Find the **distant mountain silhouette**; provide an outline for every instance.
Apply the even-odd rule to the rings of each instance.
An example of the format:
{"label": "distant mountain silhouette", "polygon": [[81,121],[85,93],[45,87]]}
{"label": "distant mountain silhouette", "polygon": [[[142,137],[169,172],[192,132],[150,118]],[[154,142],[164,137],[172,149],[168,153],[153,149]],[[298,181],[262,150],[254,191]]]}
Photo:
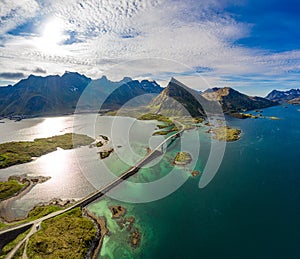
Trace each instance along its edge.
{"label": "distant mountain silhouette", "polygon": [[95,111],[101,108],[118,108],[131,99],[142,94],[153,93],[159,93],[163,89],[155,82],[151,82],[147,80],[140,82],[127,77],[118,82],[113,82],[109,80],[104,76],[97,80],[93,80],[81,74],[72,72],[67,72],[61,76],[56,75],[43,77],[30,75],[27,79],[22,80],[13,86],[0,87],[0,116],[21,115],[54,115],[74,112],[76,107],[81,111],[93,110]]}
{"label": "distant mountain silhouette", "polygon": [[278,103],[261,97],[254,97],[243,94],[229,87],[222,88],[215,88],[209,89],[202,93],[202,96],[208,100],[214,100],[219,102],[222,106],[224,112],[228,113],[232,113],[249,110],[260,109],[278,105]]}
{"label": "distant mountain silhouette", "polygon": [[293,89],[286,91],[282,91],[274,90],[269,93],[265,98],[273,101],[276,101],[282,103],[286,102],[293,103],[299,103],[300,93],[300,89]]}
{"label": "distant mountain silhouette", "polygon": [[[125,77],[121,81],[115,82],[111,81],[104,76],[100,79],[94,80],[75,72],[67,72],[61,76],[56,75],[43,77],[30,75],[27,79],[22,80],[13,86],[0,87],[0,116],[27,115],[56,115],[68,113],[73,113],[76,109],[81,112],[90,111],[98,111],[102,109],[116,110],[126,104],[128,107],[147,106],[152,112],[161,113],[168,116],[186,115],[196,117],[205,117],[207,112],[214,114],[220,112],[232,113],[246,110],[259,109],[277,105],[273,100],[277,100],[278,92],[283,96],[287,96],[287,94],[278,91],[274,91],[267,96],[270,100],[260,97],[251,97],[241,93],[229,87],[221,88],[213,88],[201,93],[186,86],[177,80],[172,78],[165,90],[154,81],[144,80],[140,81]],[[289,96],[297,97],[299,90],[291,90]],[[221,104],[216,108],[216,102]]]}
{"label": "distant mountain silhouette", "polygon": [[[152,100],[153,96],[152,94],[159,94],[163,89],[154,81],[142,80],[140,83],[137,79],[126,83],[122,85],[112,92],[105,100],[102,106],[103,109],[117,109],[125,104],[130,101],[130,106],[134,106],[134,107],[148,104]],[[134,98],[139,97],[140,98]]]}

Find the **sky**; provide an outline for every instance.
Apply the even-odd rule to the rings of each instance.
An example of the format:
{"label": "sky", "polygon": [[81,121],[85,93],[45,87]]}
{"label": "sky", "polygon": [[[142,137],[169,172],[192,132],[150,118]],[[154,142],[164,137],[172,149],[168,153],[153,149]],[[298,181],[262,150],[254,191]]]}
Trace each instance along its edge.
{"label": "sky", "polygon": [[201,90],[208,88],[229,86],[247,94],[264,96],[273,89],[283,90],[300,87],[300,1],[294,0],[113,0],[0,0],[0,85],[13,84],[31,74],[42,76],[57,74],[61,75],[66,71],[76,71],[94,79],[107,75],[110,80],[119,80],[126,76],[138,79],[147,78],[156,80],[164,87],[172,76],[193,88]]}

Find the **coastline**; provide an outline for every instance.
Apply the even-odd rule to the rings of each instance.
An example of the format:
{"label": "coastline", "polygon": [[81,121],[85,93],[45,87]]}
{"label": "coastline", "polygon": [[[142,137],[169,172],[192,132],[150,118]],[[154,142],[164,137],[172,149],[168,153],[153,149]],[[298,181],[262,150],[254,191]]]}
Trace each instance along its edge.
{"label": "coastline", "polygon": [[93,221],[97,229],[97,237],[96,239],[91,246],[90,250],[87,255],[88,258],[96,259],[99,254],[100,253],[104,238],[104,236],[108,234],[109,232],[106,225],[106,221],[105,217],[98,217],[93,213],[88,210],[89,209],[83,208],[82,211],[83,215]]}
{"label": "coastline", "polygon": [[12,176],[9,178],[18,180],[20,183],[23,182],[27,182],[28,184],[18,192],[16,193],[12,196],[6,199],[1,200],[0,203],[0,220],[4,223],[11,223],[19,221],[25,219],[21,218],[22,219],[14,218],[12,215],[9,208],[11,208],[10,204],[15,201],[21,198],[25,195],[36,185],[40,183],[42,183],[50,179],[50,177],[38,176],[31,177],[31,176],[26,175],[23,175],[19,176]]}

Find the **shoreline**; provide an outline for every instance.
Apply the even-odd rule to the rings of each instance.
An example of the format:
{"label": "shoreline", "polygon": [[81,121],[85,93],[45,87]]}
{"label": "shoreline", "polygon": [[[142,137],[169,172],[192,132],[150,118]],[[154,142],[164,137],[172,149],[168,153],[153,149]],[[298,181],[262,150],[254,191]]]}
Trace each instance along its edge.
{"label": "shoreline", "polygon": [[39,176],[35,176],[21,175],[19,176],[10,176],[10,179],[14,179],[21,183],[24,182],[28,182],[28,185],[27,185],[19,191],[12,196],[6,199],[1,200],[0,203],[0,220],[5,224],[9,224],[18,222],[18,221],[26,219],[27,218],[16,218],[12,215],[10,210],[8,209],[11,208],[10,204],[21,198],[29,192],[31,191],[34,186],[40,183],[42,183],[50,179],[50,177]]}
{"label": "shoreline", "polygon": [[109,231],[106,225],[106,221],[105,217],[99,217],[85,208],[83,208],[82,211],[83,215],[93,221],[97,229],[97,237],[95,241],[93,242],[87,255],[88,258],[96,259],[99,254],[101,250],[104,238],[109,232]]}

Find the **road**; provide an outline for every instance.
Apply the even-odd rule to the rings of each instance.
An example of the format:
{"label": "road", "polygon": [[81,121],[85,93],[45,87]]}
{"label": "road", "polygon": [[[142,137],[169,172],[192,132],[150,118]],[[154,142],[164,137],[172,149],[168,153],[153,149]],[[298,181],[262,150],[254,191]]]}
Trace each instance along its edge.
{"label": "road", "polygon": [[114,180],[105,186],[83,199],[71,206],[63,210],[57,211],[53,213],[47,215],[41,218],[3,231],[0,231],[0,237],[13,231],[32,225],[31,230],[23,240],[19,242],[17,246],[8,254],[6,258],[12,258],[17,251],[22,245],[24,242],[28,242],[29,238],[41,228],[36,228],[37,225],[41,226],[41,223],[45,220],[49,219],[78,207],[84,207],[103,196],[103,195],[122,182],[138,172],[140,168],[147,164],[154,159],[161,155],[162,155],[162,151],[163,145],[173,138],[177,138],[180,137],[184,130],[184,126],[180,131],[175,133],[171,135],[162,142],[154,149],[150,152],[141,160],[135,165],[119,176]]}

